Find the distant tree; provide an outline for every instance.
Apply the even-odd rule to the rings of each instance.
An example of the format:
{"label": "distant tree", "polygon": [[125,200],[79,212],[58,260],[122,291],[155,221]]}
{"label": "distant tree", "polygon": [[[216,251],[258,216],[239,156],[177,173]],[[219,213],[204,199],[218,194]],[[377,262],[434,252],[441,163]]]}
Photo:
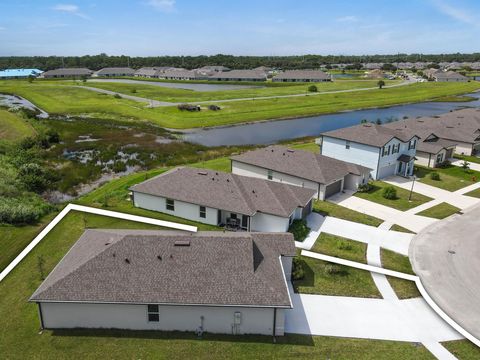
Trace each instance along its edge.
{"label": "distant tree", "polygon": [[377,83],[377,84],[380,90],[381,88],[382,90],[383,86],[385,86],[385,81],[383,80],[379,80]]}
{"label": "distant tree", "polygon": [[315,85],[311,85],[308,87],[308,91],[311,92],[317,92],[318,90],[317,86]]}
{"label": "distant tree", "polygon": [[427,65],[426,68],[429,69],[429,68],[440,69],[440,65],[439,65],[435,63],[431,63]]}
{"label": "distant tree", "polygon": [[471,72],[473,69],[469,66],[465,66],[464,65],[463,70],[467,72]]}
{"label": "distant tree", "polygon": [[30,75],[29,75],[27,80],[30,84],[31,83],[34,81],[34,77]]}
{"label": "distant tree", "polygon": [[392,64],[388,63],[384,63],[386,64],[383,64],[381,68],[383,69],[381,70],[388,71],[393,71],[397,70],[397,67]]}
{"label": "distant tree", "polygon": [[424,72],[420,70],[418,70],[416,74],[419,76],[423,77],[424,76]]}

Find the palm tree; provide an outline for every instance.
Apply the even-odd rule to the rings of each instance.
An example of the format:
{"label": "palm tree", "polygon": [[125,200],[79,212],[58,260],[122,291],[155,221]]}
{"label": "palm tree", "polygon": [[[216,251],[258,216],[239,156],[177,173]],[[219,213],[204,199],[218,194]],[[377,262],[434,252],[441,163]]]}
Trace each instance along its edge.
{"label": "palm tree", "polygon": [[377,83],[377,84],[380,90],[381,88],[382,90],[383,86],[385,86],[385,82],[383,80],[379,80]]}

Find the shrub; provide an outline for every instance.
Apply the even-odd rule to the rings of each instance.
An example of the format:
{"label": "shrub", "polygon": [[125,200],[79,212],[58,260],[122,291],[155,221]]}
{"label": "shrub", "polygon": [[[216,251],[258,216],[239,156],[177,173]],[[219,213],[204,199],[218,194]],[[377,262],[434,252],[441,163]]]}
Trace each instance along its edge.
{"label": "shrub", "polygon": [[396,189],[392,186],[388,186],[383,189],[383,191],[382,196],[386,199],[390,200],[394,200],[397,198],[397,194]]}
{"label": "shrub", "polygon": [[324,269],[327,274],[329,275],[333,275],[346,276],[349,274],[348,269],[344,266],[332,263],[327,263],[329,264],[326,264]]}
{"label": "shrub", "polygon": [[447,168],[451,166],[451,162],[448,160],[446,160],[444,161],[437,166],[440,168]]}
{"label": "shrub", "polygon": [[364,183],[359,185],[357,191],[361,193],[363,193],[368,192],[372,190],[372,186],[371,183]]}
{"label": "shrub", "polygon": [[311,229],[307,226],[307,222],[302,219],[298,219],[293,221],[289,228],[288,232],[292,233],[294,237],[295,241],[303,241],[309,233]]}
{"label": "shrub", "polygon": [[45,191],[51,183],[49,174],[47,172],[43,167],[38,164],[34,163],[29,163],[21,166],[18,173],[18,180],[24,184],[27,190],[38,193]]}
{"label": "shrub", "polygon": [[216,111],[221,110],[220,106],[216,105],[209,105],[208,108],[209,110]]}
{"label": "shrub", "polygon": [[112,96],[117,99],[121,99],[122,97],[117,93]]}
{"label": "shrub", "polygon": [[112,170],[116,173],[123,172],[127,170],[127,167],[125,163],[121,161],[115,161],[113,165],[113,166]]}
{"label": "shrub", "polygon": [[177,107],[179,110],[184,111],[182,110],[193,111],[201,111],[201,107],[199,105],[185,104],[178,104]]}
{"label": "shrub", "polygon": [[440,174],[437,172],[431,172],[430,175],[430,179],[435,181],[439,181],[440,179]]}
{"label": "shrub", "polygon": [[11,224],[32,224],[37,222],[42,216],[51,211],[53,207],[39,198],[30,196],[23,198],[0,198],[0,223]]}
{"label": "shrub", "polygon": [[317,86],[315,85],[311,85],[308,87],[308,91],[311,92],[317,92],[318,90]]}
{"label": "shrub", "polygon": [[292,276],[291,274],[292,280],[300,280],[304,278],[305,274],[304,268],[303,267],[303,263],[301,259],[297,257],[294,257],[293,259],[292,270]]}
{"label": "shrub", "polygon": [[131,93],[137,93],[137,90],[135,88],[131,90]]}

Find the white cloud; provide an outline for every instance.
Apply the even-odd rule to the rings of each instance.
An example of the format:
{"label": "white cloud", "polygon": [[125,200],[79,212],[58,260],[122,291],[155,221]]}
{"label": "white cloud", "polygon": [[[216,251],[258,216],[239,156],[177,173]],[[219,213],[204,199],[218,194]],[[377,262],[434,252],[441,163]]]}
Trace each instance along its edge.
{"label": "white cloud", "polygon": [[469,24],[476,24],[475,18],[467,11],[458,7],[457,5],[453,6],[442,0],[432,0],[433,5],[437,8],[437,10],[446,15],[458,21],[463,22]]}
{"label": "white cloud", "polygon": [[350,15],[346,16],[340,17],[336,19],[339,22],[354,22],[358,21],[358,19],[357,17],[352,15]]}
{"label": "white cloud", "polygon": [[174,0],[150,0],[146,3],[151,6],[157,10],[163,12],[173,12],[175,9],[175,5],[176,1]]}
{"label": "white cloud", "polygon": [[73,4],[59,4],[55,6],[52,9],[56,11],[68,13],[78,16],[85,19],[89,19],[89,17],[81,12],[79,7],[77,5]]}

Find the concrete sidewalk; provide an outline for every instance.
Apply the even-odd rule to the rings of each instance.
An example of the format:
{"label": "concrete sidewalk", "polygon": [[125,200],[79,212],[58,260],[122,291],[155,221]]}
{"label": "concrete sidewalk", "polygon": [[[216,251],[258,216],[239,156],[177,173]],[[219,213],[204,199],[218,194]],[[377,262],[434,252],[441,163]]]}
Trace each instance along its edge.
{"label": "concrete sidewalk", "polygon": [[[429,185],[416,181],[415,182],[413,191],[429,197],[435,200],[427,208],[438,204],[442,202],[448,203],[461,209],[465,209],[477,204],[480,200],[472,197],[461,195],[462,193],[452,192]],[[413,180],[412,179],[396,176],[387,178],[383,180],[387,183],[400,187],[409,191],[412,187]],[[423,204],[415,213],[426,209],[427,204]],[[413,212],[415,208],[408,211],[409,212]]]}
{"label": "concrete sidewalk", "polygon": [[352,197],[352,192],[347,192],[343,193],[337,194],[327,199],[329,201],[356,211],[373,216],[393,224],[397,224],[405,228],[417,233],[426,227],[434,223],[438,220],[405,212],[386,206],[353,196]]}
{"label": "concrete sidewalk", "polygon": [[[464,160],[453,158],[449,159],[452,165],[456,166],[461,167],[464,161]],[[480,164],[468,161],[466,162],[469,163],[469,167],[471,170],[480,171]]]}

